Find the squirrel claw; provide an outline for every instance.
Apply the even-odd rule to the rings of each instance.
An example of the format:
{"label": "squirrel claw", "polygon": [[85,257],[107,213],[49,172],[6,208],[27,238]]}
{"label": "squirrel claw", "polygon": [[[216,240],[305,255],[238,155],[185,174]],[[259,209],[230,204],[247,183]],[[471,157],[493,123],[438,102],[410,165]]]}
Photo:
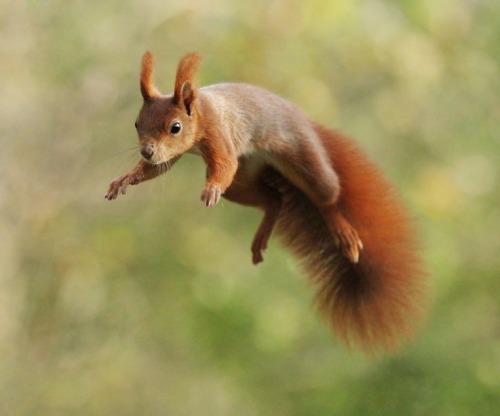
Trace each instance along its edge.
{"label": "squirrel claw", "polygon": [[207,207],[211,207],[217,204],[220,200],[222,193],[222,191],[220,187],[216,185],[207,184],[203,190],[201,195],[201,199],[205,204]]}
{"label": "squirrel claw", "polygon": [[110,200],[110,201],[116,199],[119,191],[120,187],[117,183],[117,181],[115,181],[110,184],[108,191],[105,196],[105,199]]}

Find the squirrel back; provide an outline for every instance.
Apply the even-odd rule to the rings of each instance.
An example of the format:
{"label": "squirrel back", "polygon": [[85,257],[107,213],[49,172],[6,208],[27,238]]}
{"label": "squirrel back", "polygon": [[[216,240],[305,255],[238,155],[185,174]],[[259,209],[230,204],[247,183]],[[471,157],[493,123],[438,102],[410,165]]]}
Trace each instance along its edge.
{"label": "squirrel back", "polygon": [[275,230],[282,241],[296,256],[316,290],[315,298],[321,315],[331,326],[335,333],[349,346],[354,344],[366,351],[395,348],[412,338],[415,325],[421,320],[425,298],[424,273],[419,256],[412,220],[399,200],[396,190],[350,138],[318,125],[313,125],[322,142],[339,177],[341,189],[338,205],[348,221],[355,227],[364,245],[363,253],[358,263],[353,263],[340,253],[332,235],[317,209],[300,190],[293,186],[274,170],[266,172],[265,180],[283,193],[282,207]]}

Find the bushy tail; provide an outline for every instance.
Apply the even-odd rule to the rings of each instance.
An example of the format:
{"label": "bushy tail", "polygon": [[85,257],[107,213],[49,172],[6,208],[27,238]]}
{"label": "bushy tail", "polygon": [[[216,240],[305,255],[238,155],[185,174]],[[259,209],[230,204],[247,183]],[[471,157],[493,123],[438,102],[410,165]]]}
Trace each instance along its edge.
{"label": "bushy tail", "polygon": [[411,340],[414,326],[420,320],[424,298],[424,274],[418,254],[418,249],[410,216],[401,204],[393,187],[351,139],[317,125],[316,132],[321,137],[323,144],[340,179],[341,193],[338,203],[341,212],[357,231],[364,247],[358,264],[350,263],[337,249],[333,238],[318,211],[299,190],[288,184],[285,189],[282,212],[276,226],[277,234],[299,259],[316,289],[316,299],[321,314],[331,325],[334,331],[348,345],[355,344],[367,351],[396,348],[402,341]]}

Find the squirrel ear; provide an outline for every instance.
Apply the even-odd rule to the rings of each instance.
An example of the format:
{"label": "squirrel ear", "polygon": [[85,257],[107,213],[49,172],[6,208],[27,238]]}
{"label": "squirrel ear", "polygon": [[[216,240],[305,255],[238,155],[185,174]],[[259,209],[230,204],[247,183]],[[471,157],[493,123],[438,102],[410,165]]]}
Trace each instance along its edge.
{"label": "squirrel ear", "polygon": [[190,81],[186,81],[182,84],[181,91],[181,97],[180,101],[184,106],[188,115],[191,115],[193,102],[196,98],[196,92],[193,88]]}
{"label": "squirrel ear", "polygon": [[142,57],[141,66],[140,85],[141,93],[143,97],[146,101],[150,99],[159,95],[158,91],[154,85],[153,78],[154,56],[150,51],[146,51]]}
{"label": "squirrel ear", "polygon": [[189,53],[181,58],[178,65],[176,76],[174,94],[174,102],[181,105],[184,105],[189,115],[191,112],[193,103],[196,97],[196,90],[193,86],[193,79],[195,74],[199,67],[201,59],[200,55],[195,52],[193,53]]}

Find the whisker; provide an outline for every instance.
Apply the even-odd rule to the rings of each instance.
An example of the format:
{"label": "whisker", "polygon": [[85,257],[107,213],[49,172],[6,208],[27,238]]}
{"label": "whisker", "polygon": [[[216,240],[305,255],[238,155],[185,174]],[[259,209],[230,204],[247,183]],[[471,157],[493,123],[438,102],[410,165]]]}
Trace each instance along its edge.
{"label": "whisker", "polygon": [[139,146],[133,146],[135,147],[128,148],[109,155],[105,155],[101,158],[96,161],[95,163],[99,165],[106,164],[113,158],[120,156],[127,153],[127,157],[125,158],[126,160],[121,159],[123,160],[121,161],[122,169],[126,165],[131,165],[132,163],[132,158],[136,159],[137,154],[132,150],[137,150]]}
{"label": "whisker", "polygon": [[162,192],[162,196],[163,194],[164,196],[166,187],[165,186],[166,175],[164,175],[163,175],[165,172],[168,171],[168,162],[167,162],[159,166],[160,174],[164,176],[162,176],[161,180]]}
{"label": "whisker", "polygon": [[156,165],[156,167],[158,175],[162,175],[164,172],[164,164],[162,163],[163,164]]}
{"label": "whisker", "polygon": [[124,153],[139,149],[139,146],[137,145],[132,147],[131,147],[117,152],[107,156],[108,157],[110,158],[115,157]]}
{"label": "whisker", "polygon": [[206,155],[204,153],[200,148],[195,145],[194,147],[199,154],[201,155],[203,159],[206,159]]}

